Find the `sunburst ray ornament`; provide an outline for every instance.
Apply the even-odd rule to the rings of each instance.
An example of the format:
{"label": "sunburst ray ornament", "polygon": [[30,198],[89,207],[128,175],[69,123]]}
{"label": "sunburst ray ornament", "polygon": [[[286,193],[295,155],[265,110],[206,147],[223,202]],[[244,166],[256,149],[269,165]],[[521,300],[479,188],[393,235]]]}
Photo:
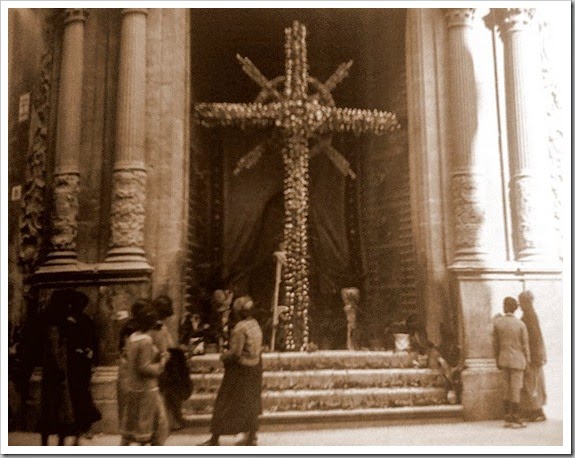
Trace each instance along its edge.
{"label": "sunburst ray ornament", "polygon": [[[237,56],[245,73],[263,89],[254,103],[201,103],[195,105],[195,115],[203,127],[232,126],[243,128],[277,128],[283,147],[281,151],[284,167],[284,193],[285,215],[283,234],[287,261],[283,276],[285,294],[284,304],[287,308],[287,316],[284,348],[289,351],[307,351],[309,346],[309,310],[310,304],[308,223],[309,205],[309,177],[310,139],[315,141],[314,151],[325,152],[339,170],[354,179],[355,174],[344,156],[331,145],[331,135],[335,132],[372,133],[378,135],[400,128],[394,113],[375,110],[340,108],[336,107],[330,92],[348,75],[352,62],[342,64],[323,84],[309,76],[305,27],[296,20],[291,27],[285,29],[285,75],[269,81],[249,59]],[[238,162],[235,173],[253,166],[269,147],[258,145]]]}

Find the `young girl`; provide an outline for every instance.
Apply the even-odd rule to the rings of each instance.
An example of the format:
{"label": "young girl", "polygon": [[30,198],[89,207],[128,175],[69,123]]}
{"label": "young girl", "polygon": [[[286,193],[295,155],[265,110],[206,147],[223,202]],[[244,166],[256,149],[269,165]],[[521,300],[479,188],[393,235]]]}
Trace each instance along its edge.
{"label": "young girl", "polygon": [[163,445],[168,436],[169,430],[165,407],[158,388],[158,378],[163,371],[170,354],[166,352],[160,352],[155,345],[149,332],[156,323],[157,317],[152,307],[147,304],[139,308],[134,315],[137,331],[133,332],[127,340],[125,352],[125,362],[123,372],[125,391],[120,414],[121,445],[129,445],[132,441],[140,444]]}

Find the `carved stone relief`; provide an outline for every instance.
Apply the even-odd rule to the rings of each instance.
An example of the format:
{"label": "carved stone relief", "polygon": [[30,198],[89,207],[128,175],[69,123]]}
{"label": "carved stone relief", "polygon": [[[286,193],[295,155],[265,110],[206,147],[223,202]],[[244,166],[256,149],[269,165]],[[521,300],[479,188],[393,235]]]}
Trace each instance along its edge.
{"label": "carved stone relief", "polygon": [[52,216],[52,231],[51,240],[53,249],[58,251],[63,250],[74,250],[76,246],[76,240],[78,224],[77,224],[79,185],[79,175],[75,173],[55,175],[54,182],[53,196],[54,202],[54,210]]}
{"label": "carved stone relief", "polygon": [[81,8],[69,8],[64,10],[64,23],[67,23],[75,21],[85,21],[89,14],[89,9]]}
{"label": "carved stone relief", "polygon": [[485,218],[485,212],[481,201],[481,197],[483,185],[483,177],[477,174],[471,173],[459,173],[453,175],[451,185],[454,211],[455,231],[455,244],[456,252],[461,251],[469,252],[470,251],[479,253],[483,252],[481,231]]}
{"label": "carved stone relief", "polygon": [[535,9],[531,8],[503,8],[497,10],[498,21],[501,32],[512,32],[526,29],[533,26],[534,22],[533,20],[535,13]]}
{"label": "carved stone relief", "polygon": [[[549,35],[552,31],[552,25],[548,19],[543,17],[540,23],[541,49],[542,72],[546,112],[548,151],[551,167],[551,187],[553,195],[553,212],[555,229],[560,245],[563,239],[562,232],[562,218],[563,208],[561,195],[563,187],[563,162],[567,152],[567,146],[563,130],[565,115],[565,109],[561,102],[565,97],[557,83],[558,77],[558,67],[562,64],[553,59],[553,37]],[[559,246],[559,253],[563,252]]]}
{"label": "carved stone relief", "polygon": [[447,8],[443,10],[445,14],[447,22],[448,27],[463,26],[469,26],[473,25],[474,17],[476,8]]}
{"label": "carved stone relief", "polygon": [[114,171],[113,184],[113,190],[111,216],[111,227],[112,231],[110,245],[111,248],[127,247],[134,247],[143,248],[144,244],[144,230],[147,174],[144,170],[138,169],[127,170],[123,169]]}
{"label": "carved stone relief", "polygon": [[24,186],[22,204],[22,216],[20,222],[20,237],[19,262],[26,274],[32,272],[41,260],[41,256],[46,240],[46,159],[49,141],[48,136],[48,125],[50,114],[50,97],[52,85],[52,73],[54,58],[54,49],[52,45],[54,41],[54,17],[50,16],[45,21],[43,34],[44,40],[47,45],[41,61],[40,76],[32,91],[31,117],[30,126],[31,134],[26,163],[26,181]]}
{"label": "carved stone relief", "polygon": [[538,237],[535,229],[537,218],[541,217],[538,211],[536,201],[537,197],[535,194],[538,188],[534,177],[527,175],[522,175],[514,178],[513,183],[512,197],[514,206],[513,208],[516,224],[516,251],[520,259],[526,252],[539,248]]}

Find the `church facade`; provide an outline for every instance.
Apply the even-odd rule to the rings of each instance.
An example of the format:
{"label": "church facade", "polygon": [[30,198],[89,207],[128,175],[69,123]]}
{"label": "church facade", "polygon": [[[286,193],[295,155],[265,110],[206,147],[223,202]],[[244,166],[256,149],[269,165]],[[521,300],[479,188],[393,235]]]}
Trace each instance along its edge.
{"label": "church facade", "polygon": [[[563,318],[562,247],[562,166],[566,154],[551,55],[545,48],[549,33],[542,12],[524,8],[492,9],[153,9],[122,9],[11,9],[9,19],[9,318],[12,330],[35,318],[53,290],[69,286],[87,293],[100,342],[99,365],[92,380],[96,388],[114,381],[120,326],[135,299],[168,294],[176,305],[176,315],[168,325],[176,337],[178,319],[188,310],[208,320],[211,293],[220,288],[255,297],[262,321],[268,320],[276,269],[274,254],[281,240],[286,200],[281,148],[272,128],[253,132],[230,128],[204,129],[193,112],[197,103],[252,103],[263,89],[244,74],[235,54],[250,58],[272,85],[284,71],[284,29],[297,19],[308,28],[309,91],[338,106],[394,112],[401,128],[381,136],[330,134],[319,139],[342,154],[343,162],[309,148],[309,251],[310,341],[320,350],[345,349],[346,321],[341,294],[342,288],[359,288],[358,323],[361,349],[385,350],[384,334],[389,325],[413,316],[424,324],[428,339],[438,345],[448,339],[461,349],[464,364],[462,402],[464,418],[473,421],[501,416],[501,387],[491,345],[491,319],[501,310],[504,297],[532,290],[548,348],[547,383],[554,388],[549,407],[561,411]],[[346,79],[332,89],[328,80],[340,63],[354,60]],[[102,390],[99,401],[108,417],[115,416],[113,402]],[[248,152],[256,150],[257,163],[240,162]]]}

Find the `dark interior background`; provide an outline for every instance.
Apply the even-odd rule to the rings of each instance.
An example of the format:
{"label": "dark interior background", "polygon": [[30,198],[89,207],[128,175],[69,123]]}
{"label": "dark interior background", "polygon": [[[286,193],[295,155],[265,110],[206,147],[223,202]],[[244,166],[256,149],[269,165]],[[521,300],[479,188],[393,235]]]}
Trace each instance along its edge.
{"label": "dark interior background", "polygon": [[[310,75],[324,82],[342,62],[354,61],[349,76],[332,92],[337,106],[396,111],[403,128],[400,133],[381,137],[370,136],[334,135],[333,144],[352,164],[358,176],[357,181],[343,177],[325,156],[313,157],[310,167],[310,236],[312,244],[312,339],[323,348],[339,348],[345,345],[345,318],[339,289],[348,286],[359,286],[362,292],[361,308],[362,336],[366,346],[377,347],[382,345],[381,337],[386,323],[415,309],[416,303],[412,261],[411,223],[409,209],[409,182],[405,80],[405,9],[194,9],[191,15],[191,62],[192,102],[252,102],[260,89],[241,69],[235,54],[249,57],[269,80],[284,74],[284,29],[297,19],[306,26]],[[268,152],[254,168],[235,176],[232,172],[238,160],[270,133],[235,129],[205,129],[194,125],[192,143],[191,218],[192,248],[189,259],[197,274],[190,292],[205,309],[209,292],[218,287],[231,287],[240,294],[249,293],[255,297],[265,323],[273,288],[275,234],[282,228],[277,216],[281,208],[282,164],[278,152]]]}

